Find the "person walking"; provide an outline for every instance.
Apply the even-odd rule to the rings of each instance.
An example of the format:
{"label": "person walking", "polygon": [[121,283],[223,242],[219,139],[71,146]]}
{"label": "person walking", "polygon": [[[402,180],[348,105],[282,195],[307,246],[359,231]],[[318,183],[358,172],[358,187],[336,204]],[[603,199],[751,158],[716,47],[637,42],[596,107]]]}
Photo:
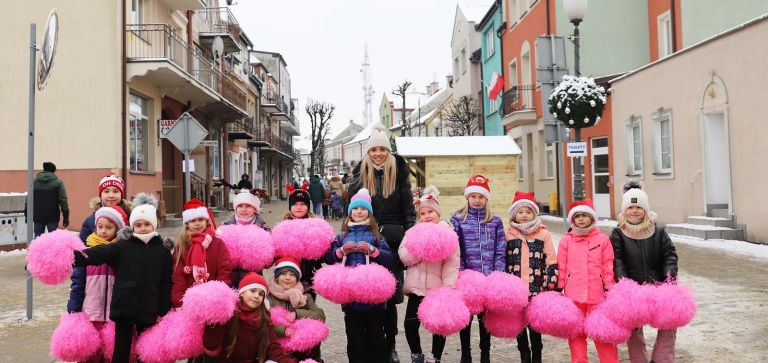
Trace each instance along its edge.
{"label": "person walking", "polygon": [[240,181],[238,182],[237,187],[237,189],[250,191],[250,190],[254,188],[249,178],[248,174],[243,174]]}
{"label": "person walking", "polygon": [[311,197],[313,211],[315,215],[322,215],[322,203],[325,198],[325,191],[323,186],[318,175],[314,175],[311,177],[311,181],[308,188],[308,191]]}
{"label": "person walking", "polygon": [[50,232],[56,230],[58,227],[61,215],[63,220],[62,224],[65,228],[69,226],[69,212],[67,195],[64,183],[55,174],[56,168],[55,164],[51,162],[43,162],[43,172],[38,173],[34,181],[34,199],[33,203],[34,213],[33,217],[34,229],[34,236],[37,237],[46,231]]}

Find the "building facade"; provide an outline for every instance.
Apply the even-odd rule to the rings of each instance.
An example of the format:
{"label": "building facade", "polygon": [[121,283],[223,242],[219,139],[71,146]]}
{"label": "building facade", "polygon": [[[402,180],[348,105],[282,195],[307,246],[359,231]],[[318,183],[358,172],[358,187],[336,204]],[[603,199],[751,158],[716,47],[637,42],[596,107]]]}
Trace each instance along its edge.
{"label": "building facade", "polygon": [[498,31],[503,22],[502,5],[502,0],[496,0],[476,27],[481,37],[481,89],[484,135],[489,136],[498,136],[504,134],[499,107],[501,103],[501,94],[492,99],[489,96],[489,90],[492,86],[494,74],[502,75],[502,46],[501,39],[498,35]]}

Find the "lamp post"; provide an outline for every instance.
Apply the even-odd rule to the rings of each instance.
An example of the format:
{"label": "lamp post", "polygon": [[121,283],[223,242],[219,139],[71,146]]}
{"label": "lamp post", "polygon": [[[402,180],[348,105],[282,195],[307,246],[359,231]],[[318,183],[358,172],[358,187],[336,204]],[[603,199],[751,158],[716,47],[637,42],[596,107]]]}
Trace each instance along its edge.
{"label": "lamp post", "polygon": [[[588,0],[564,0],[564,9],[567,16],[574,25],[574,32],[572,38],[574,46],[574,72],[576,77],[581,76],[580,69],[580,38],[578,26],[582,21],[586,13]],[[582,167],[581,156],[576,156],[573,165],[573,200],[578,201],[583,200],[585,195],[584,190],[584,180]],[[575,142],[581,142],[581,128],[575,128]]]}

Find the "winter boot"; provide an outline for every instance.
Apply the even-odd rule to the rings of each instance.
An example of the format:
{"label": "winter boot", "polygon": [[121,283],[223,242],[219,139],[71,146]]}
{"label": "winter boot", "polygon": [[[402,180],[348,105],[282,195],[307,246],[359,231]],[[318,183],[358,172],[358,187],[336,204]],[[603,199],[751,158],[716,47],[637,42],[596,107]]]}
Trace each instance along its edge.
{"label": "winter boot", "polygon": [[481,353],[481,357],[480,362],[483,363],[490,363],[490,355],[488,350],[482,350]]}
{"label": "winter boot", "polygon": [[428,354],[424,354],[424,363],[439,363],[439,360],[436,359],[432,353],[426,353]]}
{"label": "winter boot", "polygon": [[425,362],[425,358],[423,354],[411,354],[410,359],[411,357],[411,363],[423,363]]}
{"label": "winter boot", "polygon": [[531,363],[531,351],[528,349],[520,349],[521,363]]}
{"label": "winter boot", "polygon": [[537,349],[533,348],[531,352],[531,358],[530,362],[533,363],[542,363],[542,349]]}

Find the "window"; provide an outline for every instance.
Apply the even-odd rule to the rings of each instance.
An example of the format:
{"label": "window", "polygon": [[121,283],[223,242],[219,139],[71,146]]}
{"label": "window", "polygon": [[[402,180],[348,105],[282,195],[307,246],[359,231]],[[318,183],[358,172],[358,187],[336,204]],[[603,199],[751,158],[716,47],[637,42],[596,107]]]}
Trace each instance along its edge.
{"label": "window", "polygon": [[144,24],[144,0],[132,0],[131,5],[131,11],[130,15],[132,24]]}
{"label": "window", "polygon": [[555,165],[554,157],[555,159],[554,143],[550,143],[545,145],[545,178],[554,178],[554,163]]}
{"label": "window", "polygon": [[521,1],[525,1],[523,0],[510,0],[508,5],[509,13],[509,18],[508,20],[510,28],[516,23],[519,18],[518,7],[518,2]]}
{"label": "window", "polygon": [[[502,96],[498,94],[496,99],[493,99],[489,98],[489,103],[488,107],[489,109],[485,113],[489,115],[497,112],[499,107],[498,104],[499,98]],[[488,89],[486,86],[486,96],[488,93]]]}
{"label": "window", "polygon": [[148,120],[149,102],[147,99],[130,92],[129,99],[129,126],[130,170],[133,171],[143,172],[148,171],[148,164],[149,160],[148,155],[148,138],[150,134],[148,131]]}
{"label": "window", "polygon": [[467,67],[467,63],[468,59],[467,57],[466,48],[463,48],[461,51],[461,60],[460,58],[461,64],[461,74],[464,75],[462,74],[466,73]]}
{"label": "window", "polygon": [[657,19],[658,45],[659,53],[659,58],[662,58],[672,54],[672,50],[673,46],[672,41],[672,32],[671,19],[670,12],[668,11],[660,15]]}
{"label": "window", "polygon": [[[517,172],[518,180],[523,182],[525,173],[524,172],[524,162],[521,153],[517,158]],[[515,138],[514,140],[518,147],[522,150],[522,139],[520,138]]]}
{"label": "window", "polygon": [[642,118],[633,116],[626,126],[625,132],[627,149],[626,153],[627,175],[637,176],[642,175],[643,170],[642,166],[643,162],[642,157]]}
{"label": "window", "polygon": [[[205,149],[209,149],[210,163],[210,174],[212,179],[221,179],[221,172],[220,174],[221,166],[220,148],[221,143],[216,146]],[[209,135],[209,140],[219,140],[219,130],[215,128],[209,130],[210,134]]]}
{"label": "window", "polygon": [[510,87],[514,87],[518,85],[519,84],[518,79],[517,66],[516,59],[513,59],[509,64],[509,71]]}
{"label": "window", "polygon": [[488,30],[486,34],[486,58],[491,57],[495,52],[495,31],[493,27],[490,27],[492,28]]}
{"label": "window", "polygon": [[653,129],[654,167],[654,175],[664,175],[668,176],[672,174],[673,166],[673,148],[672,129],[671,112],[668,110],[660,110],[652,116]]}

